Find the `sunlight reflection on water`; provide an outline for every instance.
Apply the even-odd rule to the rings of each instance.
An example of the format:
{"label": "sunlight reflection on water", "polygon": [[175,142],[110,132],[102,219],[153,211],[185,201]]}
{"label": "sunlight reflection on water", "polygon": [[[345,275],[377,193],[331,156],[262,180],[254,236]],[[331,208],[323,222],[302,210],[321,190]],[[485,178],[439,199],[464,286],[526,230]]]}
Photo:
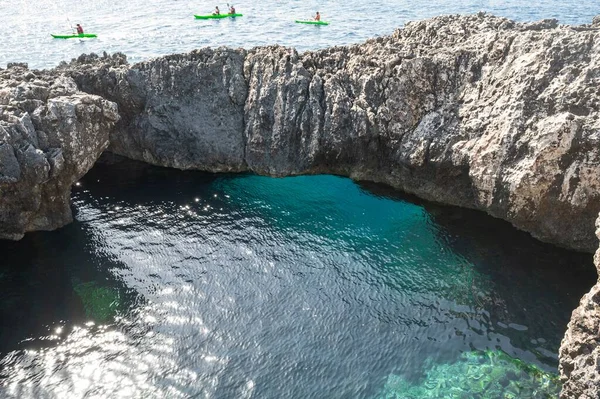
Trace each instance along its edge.
{"label": "sunlight reflection on water", "polygon": [[[362,0],[347,2],[341,0],[280,2],[272,0],[259,2],[244,0],[236,3],[236,9],[245,15],[236,19],[200,21],[194,19],[193,14],[209,14],[215,5],[190,1],[176,1],[160,0],[115,2],[111,0],[73,2],[65,0],[21,0],[16,4],[11,1],[0,1],[0,14],[4,18],[0,28],[0,66],[13,61],[26,62],[36,68],[56,66],[62,60],[69,60],[83,53],[125,52],[131,61],[138,61],[170,53],[191,51],[196,48],[226,46],[247,48],[276,44],[295,47],[301,51],[361,42],[371,37],[390,34],[408,21],[422,19],[444,14],[474,13],[482,10],[520,21],[529,21],[556,17],[561,23],[574,24],[590,23],[593,16],[600,11],[600,0],[581,2],[569,2],[557,0],[534,0],[526,2],[515,0],[462,1],[440,0],[434,1],[418,0],[408,3],[397,0]],[[83,40],[60,40],[51,38],[49,33],[71,33],[70,25],[81,22],[87,32],[99,34],[97,39]],[[294,19],[308,19],[317,9],[331,25],[325,27],[294,24]]]}

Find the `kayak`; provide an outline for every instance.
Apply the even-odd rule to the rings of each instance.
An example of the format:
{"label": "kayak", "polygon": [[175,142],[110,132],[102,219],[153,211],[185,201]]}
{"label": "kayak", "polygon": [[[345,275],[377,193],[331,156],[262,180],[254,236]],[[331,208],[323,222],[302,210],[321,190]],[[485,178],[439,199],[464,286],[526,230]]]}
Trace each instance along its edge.
{"label": "kayak", "polygon": [[240,14],[236,13],[237,14],[221,14],[213,15],[215,14],[205,15],[195,15],[193,16],[197,19],[219,19],[233,17],[240,17],[244,15]]}
{"label": "kayak", "polygon": [[308,20],[295,20],[295,23],[307,24],[320,25],[329,25],[329,22],[322,21]]}
{"label": "kayak", "polygon": [[61,39],[80,38],[95,38],[98,36],[95,34],[87,34],[83,33],[85,34],[51,34],[52,37],[57,39]]}

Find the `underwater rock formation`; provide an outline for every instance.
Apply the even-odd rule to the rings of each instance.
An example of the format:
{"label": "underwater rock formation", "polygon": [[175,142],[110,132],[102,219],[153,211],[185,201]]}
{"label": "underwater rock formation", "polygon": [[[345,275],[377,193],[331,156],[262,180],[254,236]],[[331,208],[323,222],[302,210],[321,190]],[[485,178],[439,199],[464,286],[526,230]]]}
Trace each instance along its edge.
{"label": "underwater rock formation", "polygon": [[534,365],[528,364],[512,357],[501,351],[487,351],[464,352],[456,361],[446,364],[437,364],[429,362],[422,378],[416,381],[394,374],[390,374],[383,390],[379,395],[379,399],[391,399],[488,398],[516,399],[521,398],[556,398],[560,390],[560,386],[557,375],[546,372]]}
{"label": "underwater rock formation", "polygon": [[0,239],[20,239],[27,231],[56,229],[72,221],[70,202],[71,186],[89,170],[108,144],[109,133],[118,119],[117,105],[98,96],[79,92],[75,83],[70,77],[47,72],[29,71],[25,64],[15,64],[4,70],[0,70]]}
{"label": "underwater rock formation", "polygon": [[122,119],[111,134],[110,151],[161,166],[212,171],[247,171],[278,176],[312,173],[333,173],[383,183],[432,201],[478,209],[505,220],[544,241],[577,250],[592,252],[597,246],[593,223],[600,209],[600,92],[600,32],[592,26],[558,26],[556,19],[523,24],[481,13],[473,16],[444,16],[409,24],[388,37],[380,37],[359,45],[337,47],[300,54],[293,49],[277,46],[251,49],[205,49],[128,65],[123,56],[102,57],[86,56],[58,68],[73,77],[82,91],[100,95],[118,104]]}
{"label": "underwater rock formation", "polygon": [[95,281],[85,282],[77,282],[73,288],[82,301],[86,317],[90,318],[100,323],[105,323],[113,318],[117,313],[121,305],[120,293],[115,288],[99,286]]}

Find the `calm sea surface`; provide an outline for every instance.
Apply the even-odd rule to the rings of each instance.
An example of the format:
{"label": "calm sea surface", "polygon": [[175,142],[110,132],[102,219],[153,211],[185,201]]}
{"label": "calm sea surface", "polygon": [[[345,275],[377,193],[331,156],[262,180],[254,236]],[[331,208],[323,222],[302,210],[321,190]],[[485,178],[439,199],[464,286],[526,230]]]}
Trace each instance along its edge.
{"label": "calm sea surface", "polygon": [[[211,1],[169,0],[130,0],[126,1],[104,0],[85,1],[81,0],[1,0],[0,5],[0,66],[13,61],[27,62],[34,68],[51,67],[84,53],[125,52],[132,62],[175,52],[185,52],[202,47],[228,46],[250,48],[256,46],[276,44],[307,50],[359,42],[371,37],[390,34],[407,22],[444,14],[473,13],[482,10],[520,21],[529,21],[556,17],[561,23],[570,24],[590,23],[594,15],[600,14],[600,0],[579,1],[557,0],[437,0],[391,1],[377,0],[307,0],[285,1],[269,0],[259,1],[243,0],[235,3],[236,11],[245,16],[235,19],[202,21],[194,19],[193,14],[210,14],[217,4],[224,11],[228,4]],[[74,39],[68,40],[52,39],[50,33],[69,33],[76,23],[81,23],[87,32],[99,34],[97,39],[83,40]],[[293,20],[310,18],[316,11],[320,11],[322,19],[331,22],[329,26],[310,26],[295,24]]]}
{"label": "calm sea surface", "polygon": [[[97,166],[74,188],[73,200],[76,222],[56,232],[28,234],[20,243],[0,241],[3,258],[0,273],[0,398],[192,398],[375,398],[459,397],[439,383],[462,377],[452,384],[466,386],[467,397],[494,397],[512,387],[527,398],[556,392],[557,349],[573,308],[595,279],[590,257],[541,244],[505,223],[476,212],[422,203],[379,185],[357,185],[349,179],[331,176],[311,176],[279,179],[244,175],[216,175],[156,168],[127,161]],[[472,384],[495,374],[502,374],[495,390],[476,396]]]}

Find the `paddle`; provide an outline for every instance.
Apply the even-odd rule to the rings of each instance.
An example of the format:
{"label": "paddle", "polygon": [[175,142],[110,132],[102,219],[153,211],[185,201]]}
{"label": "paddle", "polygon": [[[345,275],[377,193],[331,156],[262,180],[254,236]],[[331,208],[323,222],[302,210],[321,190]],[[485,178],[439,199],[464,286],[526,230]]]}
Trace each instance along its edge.
{"label": "paddle", "polygon": [[75,29],[74,29],[70,20],[67,16],[66,18],[69,24],[71,31],[72,34],[75,34]]}

